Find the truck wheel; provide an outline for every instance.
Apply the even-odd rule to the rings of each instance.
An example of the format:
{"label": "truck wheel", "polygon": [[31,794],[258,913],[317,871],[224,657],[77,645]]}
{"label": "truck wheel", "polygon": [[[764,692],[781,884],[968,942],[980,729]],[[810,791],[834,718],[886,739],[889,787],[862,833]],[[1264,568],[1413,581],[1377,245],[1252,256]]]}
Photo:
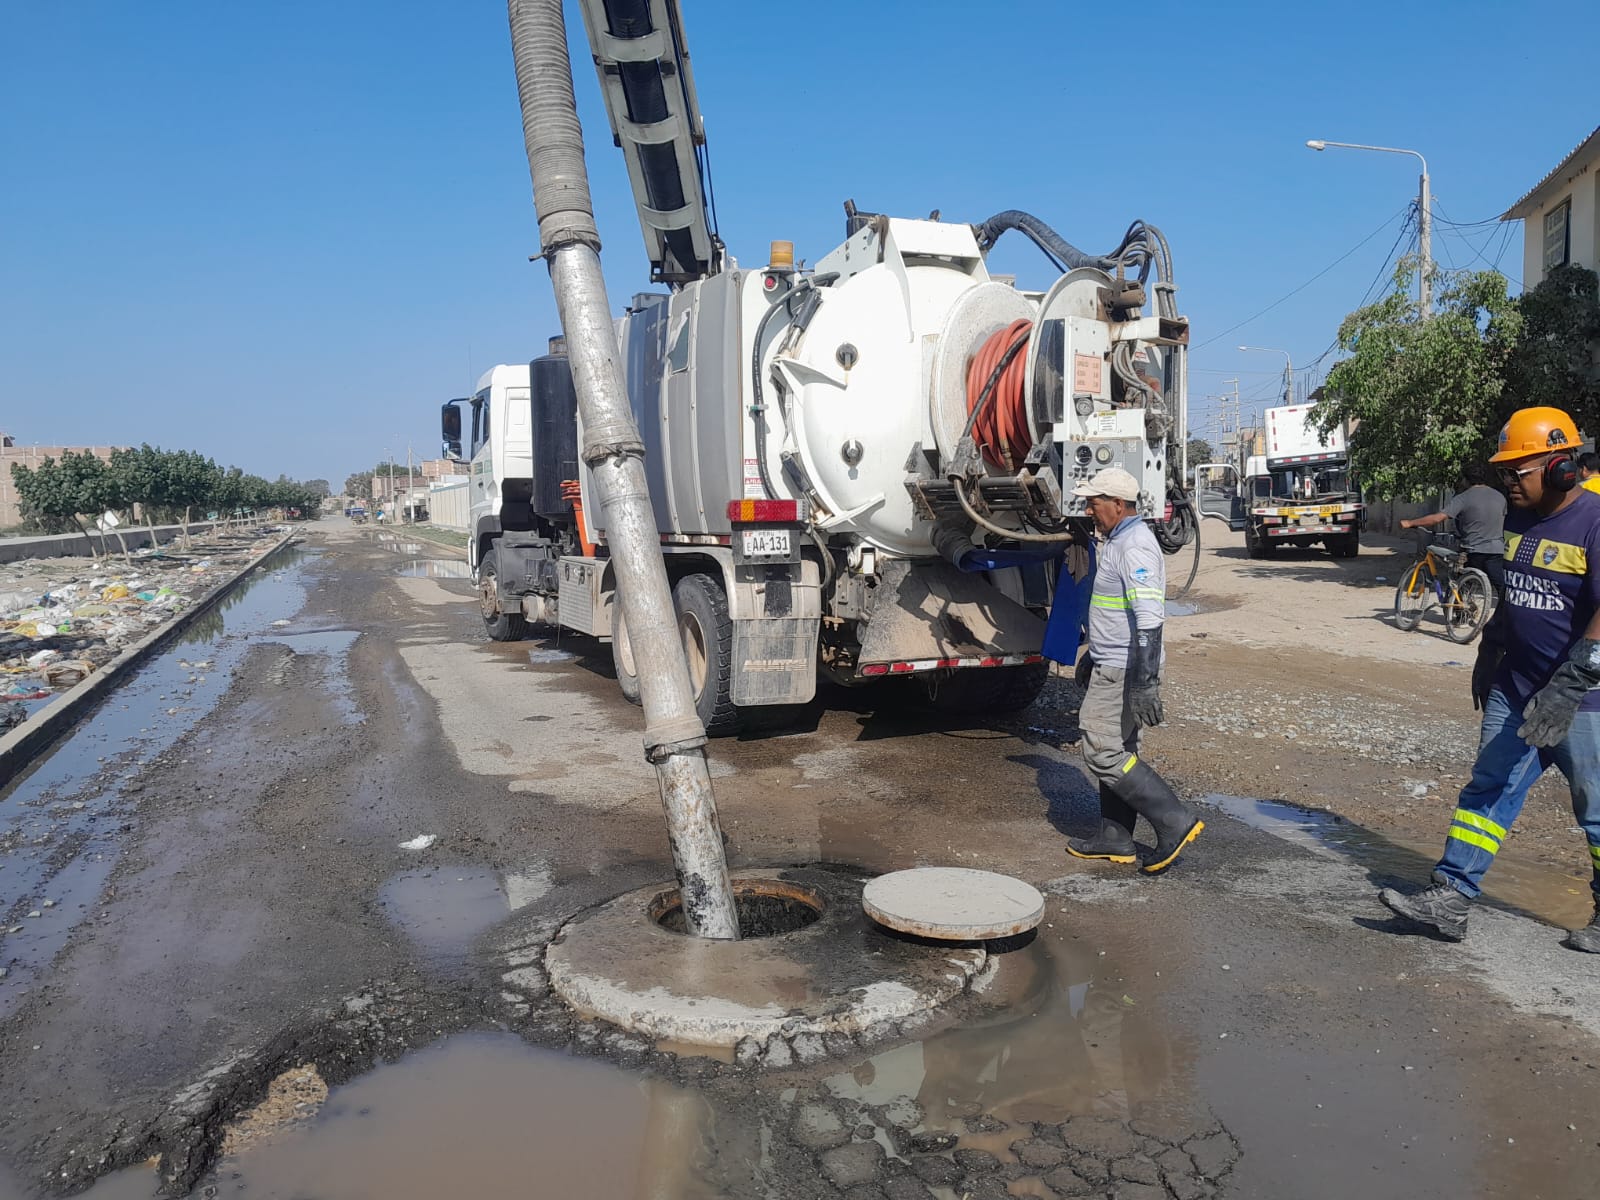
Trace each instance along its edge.
{"label": "truck wheel", "polygon": [[1245,534],[1247,551],[1251,559],[1262,559],[1268,557],[1272,549],[1272,545],[1265,535],[1256,531],[1254,526],[1247,524]]}
{"label": "truck wheel", "polygon": [[709,575],[696,573],[681,578],[674,587],[673,594],[697,711],[710,736],[733,732],[738,726],[738,711],[731,701],[732,626],[726,598],[719,581]]}
{"label": "truck wheel", "polygon": [[1049,676],[1050,666],[1048,662],[1008,667],[961,669],[942,679],[926,681],[928,703],[937,711],[950,714],[1007,713],[1019,711],[1030,706],[1042,690]]}
{"label": "truck wheel", "polygon": [[1359,556],[1359,533],[1354,532],[1329,539],[1327,546],[1333,557],[1342,558],[1353,558]]}
{"label": "truck wheel", "polygon": [[630,704],[641,705],[641,691],[632,647],[627,632],[620,596],[613,594],[611,606],[611,648],[615,676],[622,695]]}
{"label": "truck wheel", "polygon": [[492,641],[506,642],[519,640],[525,635],[526,619],[521,612],[508,612],[501,609],[498,595],[497,584],[498,567],[496,551],[492,546],[484,555],[479,565],[479,582],[480,606],[487,633]]}

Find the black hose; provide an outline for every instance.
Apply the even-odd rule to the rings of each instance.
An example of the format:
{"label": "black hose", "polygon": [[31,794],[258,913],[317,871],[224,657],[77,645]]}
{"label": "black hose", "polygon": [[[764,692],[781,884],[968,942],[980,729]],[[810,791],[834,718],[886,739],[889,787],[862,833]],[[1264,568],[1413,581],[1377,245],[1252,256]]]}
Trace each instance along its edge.
{"label": "black hose", "polygon": [[1192,536],[1193,554],[1190,570],[1185,582],[1172,598],[1181,599],[1191,588],[1197,575],[1201,551],[1201,536],[1200,521],[1191,499],[1185,494],[1174,500],[1175,511],[1180,508],[1187,510],[1188,518],[1193,530]]}
{"label": "black hose", "polygon": [[1068,270],[1087,266],[1109,271],[1115,267],[1115,258],[1089,255],[1070,244],[1048,225],[1037,217],[1019,210],[1006,210],[991,217],[979,226],[980,240],[985,249],[993,245],[1003,233],[1013,229],[1023,233],[1043,251],[1065,265]]}
{"label": "black hose", "polygon": [[761,367],[763,338],[769,322],[785,307],[779,303],[773,303],[758,324],[754,339],[751,364],[754,402],[752,406],[752,416],[755,429],[755,450],[760,480],[767,499],[777,499],[770,475],[766,455],[767,429]]}

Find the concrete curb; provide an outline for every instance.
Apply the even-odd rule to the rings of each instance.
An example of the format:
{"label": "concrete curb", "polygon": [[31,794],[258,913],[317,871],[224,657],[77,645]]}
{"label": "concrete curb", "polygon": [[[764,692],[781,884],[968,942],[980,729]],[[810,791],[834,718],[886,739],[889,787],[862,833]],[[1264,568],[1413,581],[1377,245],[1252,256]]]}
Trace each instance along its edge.
{"label": "concrete curb", "polygon": [[296,532],[285,535],[255,559],[195,601],[167,623],[150,633],[0,739],[0,787],[10,783],[40,754],[81,720],[89,708],[109,694],[121,679],[163,647],[232,590],[263,563],[300,537]]}

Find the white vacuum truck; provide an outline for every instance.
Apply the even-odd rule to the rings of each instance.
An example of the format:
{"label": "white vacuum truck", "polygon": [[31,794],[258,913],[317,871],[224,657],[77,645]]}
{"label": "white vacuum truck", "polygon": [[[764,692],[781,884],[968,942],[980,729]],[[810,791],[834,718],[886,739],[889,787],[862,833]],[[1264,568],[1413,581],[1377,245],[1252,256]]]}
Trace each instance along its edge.
{"label": "white vacuum truck", "polygon": [[[846,208],[846,240],[807,269],[786,242],[774,242],[767,265],[742,269],[722,248],[704,203],[697,149],[704,141],[672,0],[585,0],[582,6],[616,139],[627,157],[654,277],[671,291],[637,295],[617,324],[631,402],[645,443],[649,485],[702,719],[712,733],[735,728],[741,710],[811,700],[819,671],[846,685],[910,676],[936,706],[997,711],[1030,704],[1048,674],[1041,650],[1061,552],[1087,522],[1070,486],[1104,467],[1121,466],[1142,481],[1141,508],[1172,548],[1197,534],[1186,494],[1169,490],[1166,446],[1183,446],[1187,322],[1176,313],[1169,249],[1158,230],[1137,221],[1110,255],[1086,256],[1027,213],[1005,212],[980,225],[893,218]],[[536,621],[610,640],[620,689],[636,700],[638,683],[591,479],[579,463],[575,395],[559,344],[543,359],[488,371],[473,397],[444,405],[446,453],[472,457],[472,560],[490,636],[510,639]],[[1008,230],[1028,235],[1064,272],[1045,293],[1024,292],[988,273],[985,252]]]}

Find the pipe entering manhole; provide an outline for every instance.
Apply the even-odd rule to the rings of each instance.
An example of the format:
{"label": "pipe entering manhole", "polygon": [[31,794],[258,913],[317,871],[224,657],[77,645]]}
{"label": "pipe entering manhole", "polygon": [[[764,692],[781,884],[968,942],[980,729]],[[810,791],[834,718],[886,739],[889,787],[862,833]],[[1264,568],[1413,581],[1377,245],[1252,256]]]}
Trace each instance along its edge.
{"label": "pipe entering manhole", "polygon": [[[736,878],[730,881],[741,935],[745,939],[769,937],[795,932],[817,922],[826,904],[819,892],[803,885],[781,880]],[[649,919],[672,933],[686,933],[686,925],[679,888],[672,888],[655,894],[647,908]]]}

